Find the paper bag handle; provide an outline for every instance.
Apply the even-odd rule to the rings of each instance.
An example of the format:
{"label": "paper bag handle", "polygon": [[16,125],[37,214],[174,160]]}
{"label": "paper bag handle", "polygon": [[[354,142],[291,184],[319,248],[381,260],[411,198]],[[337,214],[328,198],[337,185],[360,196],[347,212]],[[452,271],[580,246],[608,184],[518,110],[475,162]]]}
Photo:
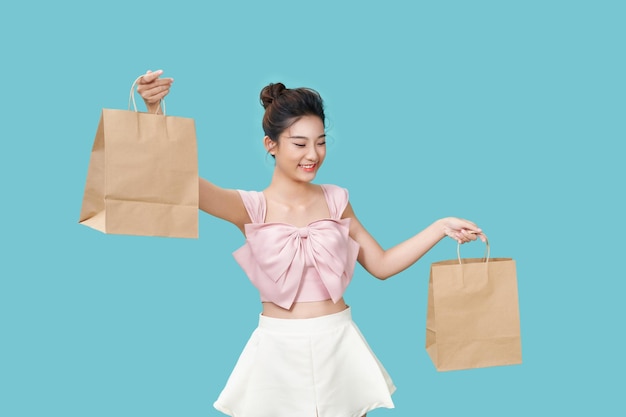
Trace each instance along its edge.
{"label": "paper bag handle", "polygon": [[[490,253],[490,247],[488,239],[485,236],[485,240],[486,246],[484,259],[485,263],[489,263]],[[460,253],[460,248],[461,244],[457,242],[457,255],[459,262],[459,264],[462,264]]]}
{"label": "paper bag handle", "polygon": [[[130,91],[128,109],[130,110],[131,106],[131,102],[135,112],[137,112],[137,108],[135,98],[135,89],[136,85],[139,81],[145,74],[142,74],[142,75],[136,78],[131,87]],[[166,111],[165,110],[165,100],[161,99],[159,104],[162,110],[163,115],[165,115]],[[158,107],[157,110],[155,114],[158,114]]]}

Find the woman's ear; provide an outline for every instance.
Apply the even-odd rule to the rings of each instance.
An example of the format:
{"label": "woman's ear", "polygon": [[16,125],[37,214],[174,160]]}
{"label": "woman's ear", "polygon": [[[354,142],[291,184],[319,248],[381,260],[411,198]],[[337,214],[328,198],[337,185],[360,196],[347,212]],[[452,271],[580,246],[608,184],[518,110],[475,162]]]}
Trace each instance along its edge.
{"label": "woman's ear", "polygon": [[264,142],[264,146],[267,152],[273,155],[275,154],[276,141],[275,143],[269,136],[265,136],[263,140]]}

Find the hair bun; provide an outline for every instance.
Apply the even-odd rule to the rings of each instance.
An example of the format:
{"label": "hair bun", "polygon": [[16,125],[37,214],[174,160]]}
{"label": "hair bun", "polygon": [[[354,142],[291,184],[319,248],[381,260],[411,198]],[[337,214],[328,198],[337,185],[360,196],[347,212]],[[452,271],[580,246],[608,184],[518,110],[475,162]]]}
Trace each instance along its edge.
{"label": "hair bun", "polygon": [[262,89],[260,96],[261,103],[265,109],[286,90],[285,84],[278,82],[280,83],[271,83]]}

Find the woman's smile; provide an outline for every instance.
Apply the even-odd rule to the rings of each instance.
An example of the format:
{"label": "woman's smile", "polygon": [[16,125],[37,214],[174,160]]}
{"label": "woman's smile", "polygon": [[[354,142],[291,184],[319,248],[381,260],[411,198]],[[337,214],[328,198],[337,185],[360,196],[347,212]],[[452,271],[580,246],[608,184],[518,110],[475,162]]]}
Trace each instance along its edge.
{"label": "woman's smile", "polygon": [[313,172],[317,166],[317,164],[300,164],[299,167],[303,169],[306,172]]}

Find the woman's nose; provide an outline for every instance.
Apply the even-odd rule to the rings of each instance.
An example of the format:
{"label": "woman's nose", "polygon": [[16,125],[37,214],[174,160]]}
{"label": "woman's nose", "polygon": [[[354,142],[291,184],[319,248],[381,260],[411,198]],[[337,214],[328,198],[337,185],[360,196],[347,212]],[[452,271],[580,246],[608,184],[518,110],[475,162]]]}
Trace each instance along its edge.
{"label": "woman's nose", "polygon": [[308,149],[306,156],[306,157],[312,161],[317,161],[318,157],[318,152],[315,145],[311,146],[309,146]]}

